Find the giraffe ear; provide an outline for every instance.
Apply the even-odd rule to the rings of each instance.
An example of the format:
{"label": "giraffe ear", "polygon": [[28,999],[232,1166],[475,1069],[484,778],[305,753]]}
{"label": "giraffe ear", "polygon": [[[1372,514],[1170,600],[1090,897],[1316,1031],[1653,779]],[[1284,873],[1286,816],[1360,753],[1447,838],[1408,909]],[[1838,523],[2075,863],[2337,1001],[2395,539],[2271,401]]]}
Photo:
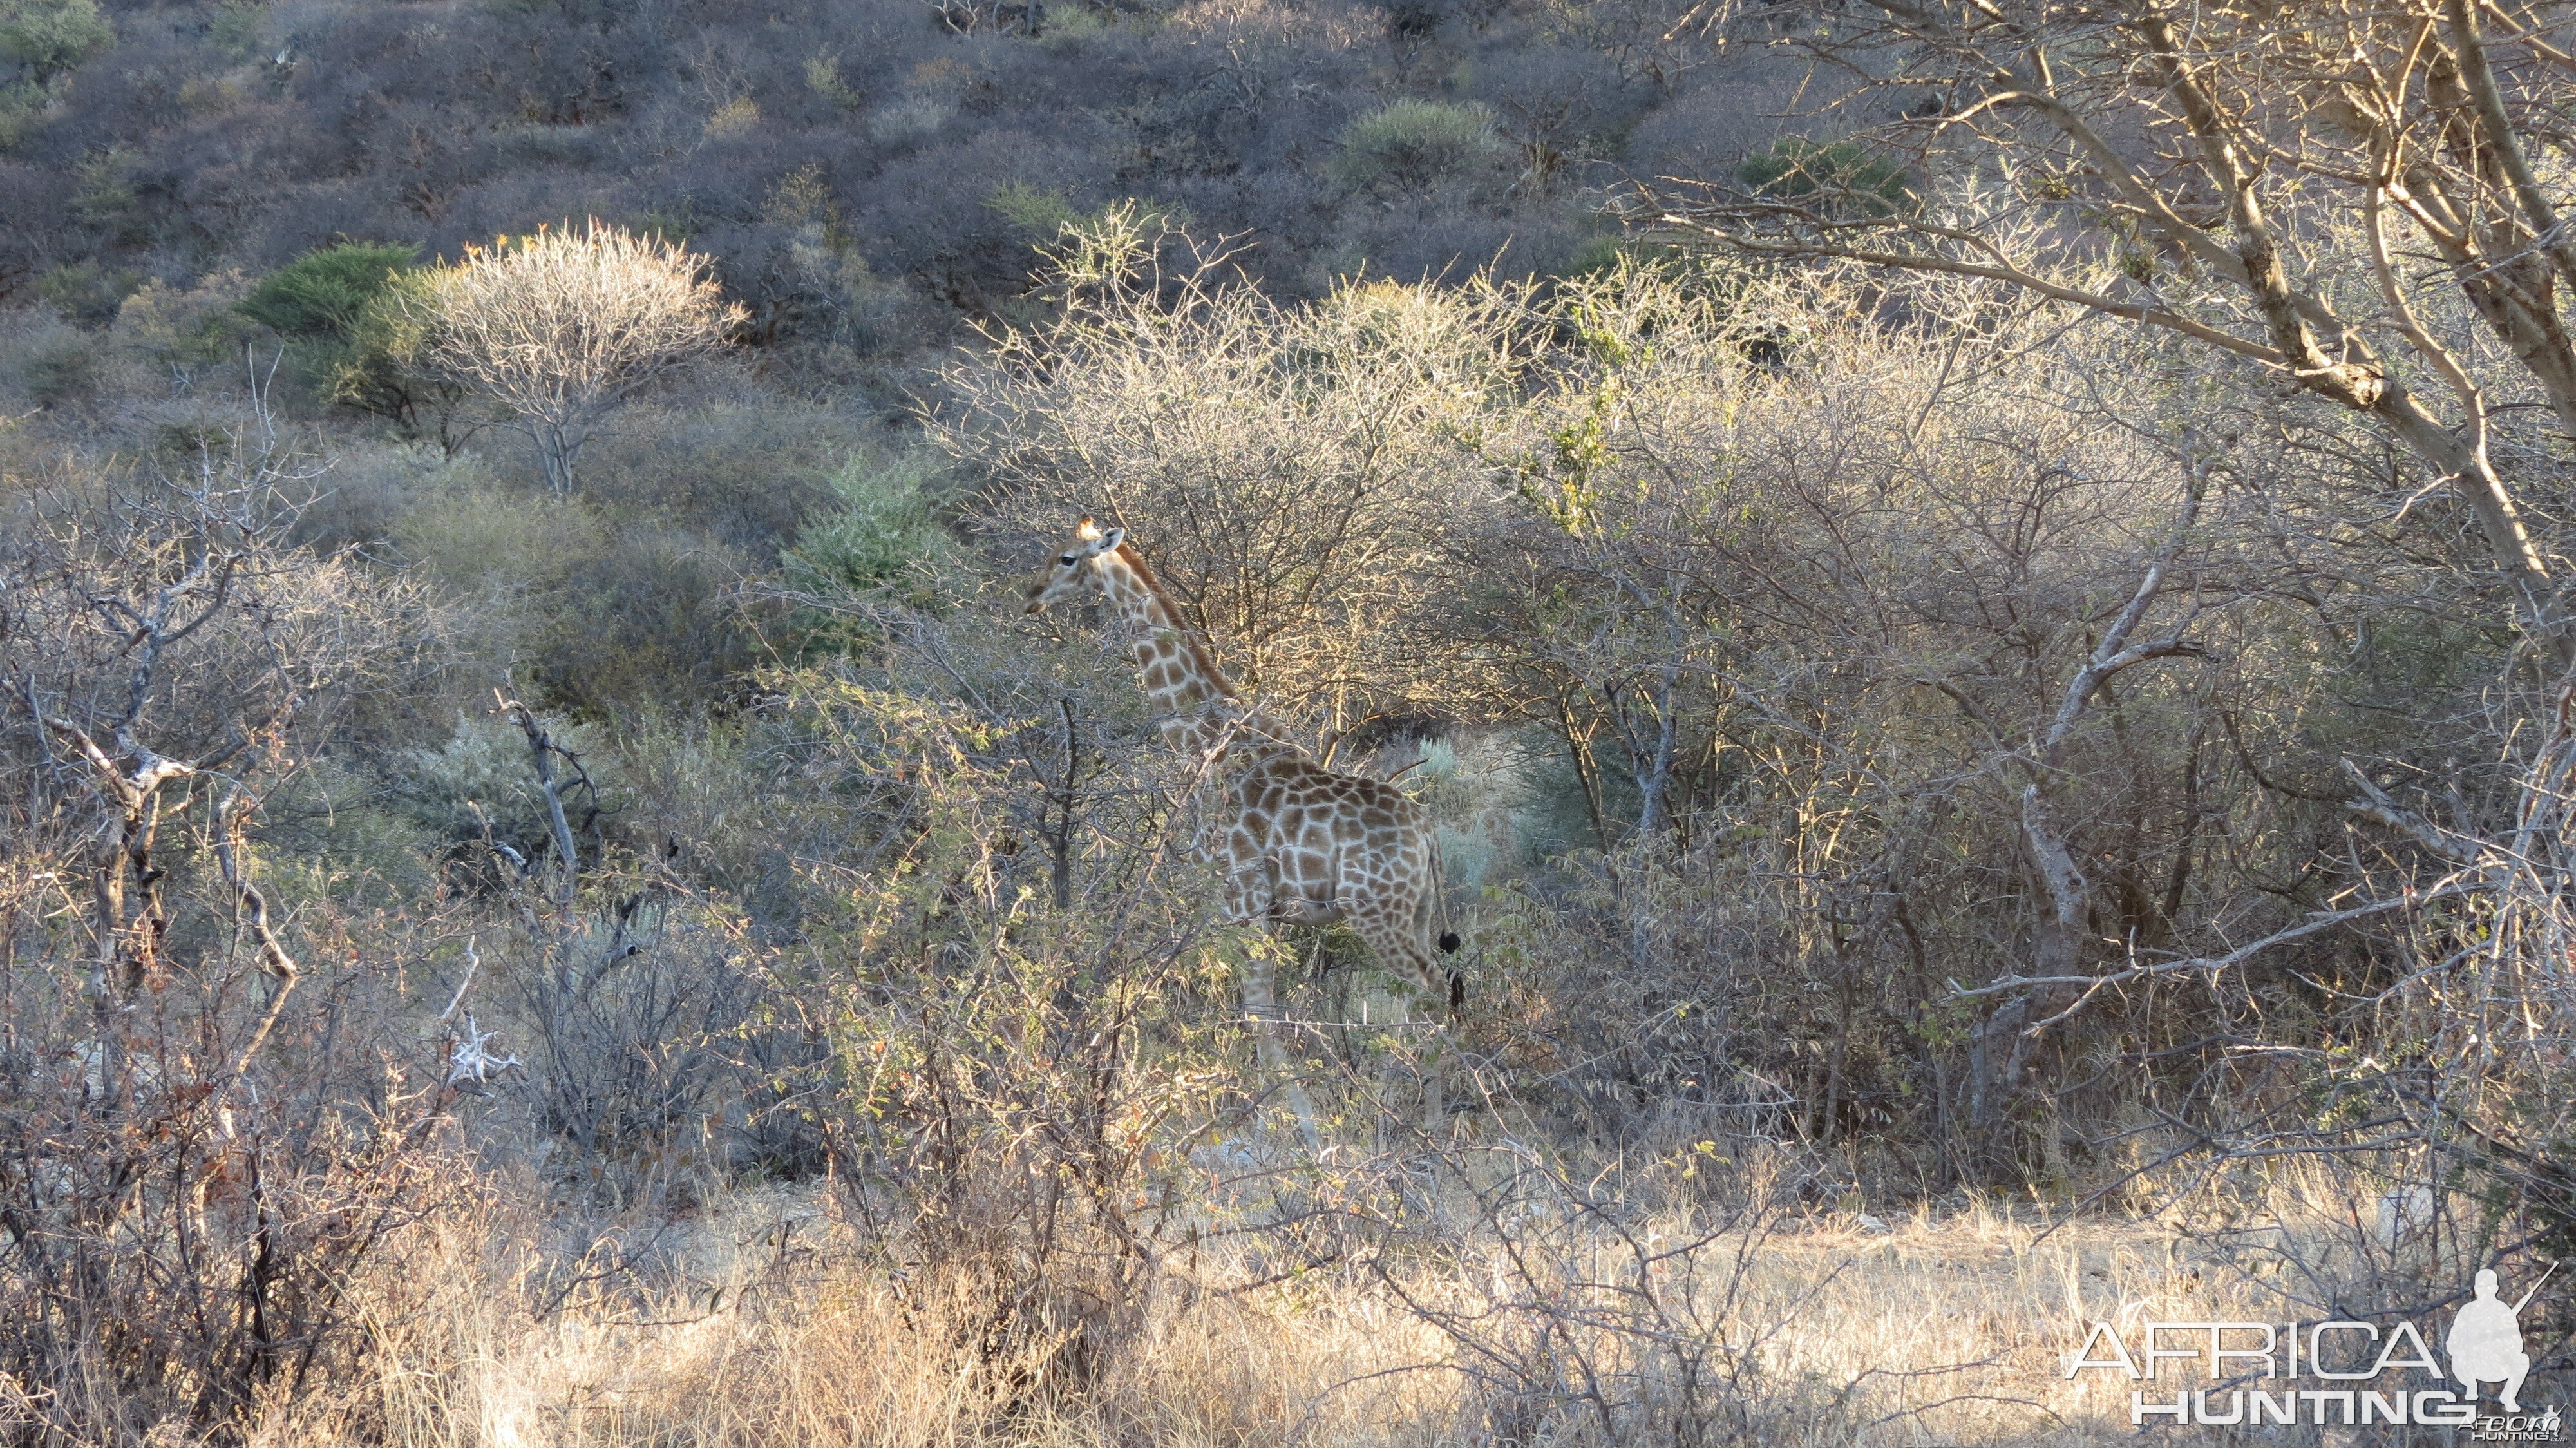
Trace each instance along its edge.
{"label": "giraffe ear", "polygon": [[1122,545],[1126,536],[1126,530],[1122,527],[1112,527],[1102,538],[1099,551],[1105,553],[1114,551]]}

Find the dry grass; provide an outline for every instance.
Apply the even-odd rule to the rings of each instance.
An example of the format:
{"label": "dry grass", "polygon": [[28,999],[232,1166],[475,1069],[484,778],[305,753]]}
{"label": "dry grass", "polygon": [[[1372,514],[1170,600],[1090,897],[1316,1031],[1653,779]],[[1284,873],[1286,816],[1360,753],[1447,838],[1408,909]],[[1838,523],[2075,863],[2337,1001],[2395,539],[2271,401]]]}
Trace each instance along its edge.
{"label": "dry grass", "polygon": [[[980,1361],[962,1313],[915,1283],[864,1269],[826,1197],[799,1187],[730,1193],[670,1236],[653,1260],[658,1291],[580,1291],[550,1315],[535,1312],[548,1277],[508,1223],[456,1223],[405,1267],[418,1308],[383,1324],[380,1393],[394,1442],[416,1448],[535,1448],[539,1445],[1062,1445],[1459,1444],[1498,1441],[1489,1401],[1480,1406],[1449,1342],[1360,1274],[1317,1273],[1251,1288],[1257,1258],[1211,1252],[1171,1267],[1140,1331],[1080,1395],[1010,1402],[1010,1365]],[[2284,1319],[2285,1308],[2171,1228],[2091,1218],[2052,1230],[2031,1204],[1987,1203],[1860,1228],[1842,1216],[1778,1225],[1755,1240],[1725,1320],[1757,1357],[1735,1441],[1804,1445],[2089,1444],[2130,1440],[2127,1380],[2096,1372],[2070,1383],[2061,1369],[2091,1320]],[[1403,1278],[1416,1300],[1470,1306],[1495,1289],[1469,1256],[1443,1269],[1417,1264]],[[324,1425],[276,1426],[262,1438],[278,1445],[329,1440]],[[1737,1258],[1723,1249],[1694,1270],[1723,1275]],[[2323,1242],[2336,1214],[2316,1213],[2303,1224]]]}

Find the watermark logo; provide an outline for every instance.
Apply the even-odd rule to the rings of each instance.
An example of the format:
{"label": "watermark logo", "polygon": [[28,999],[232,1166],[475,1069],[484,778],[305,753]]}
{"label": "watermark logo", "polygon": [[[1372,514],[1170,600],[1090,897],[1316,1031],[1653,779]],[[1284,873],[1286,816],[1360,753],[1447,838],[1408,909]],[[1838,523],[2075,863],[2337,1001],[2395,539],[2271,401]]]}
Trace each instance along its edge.
{"label": "watermark logo", "polygon": [[[2064,1372],[2117,1371],[2138,1382],[2167,1382],[2190,1373],[2189,1362],[2219,1389],[2132,1389],[2131,1425],[2416,1425],[2468,1427],[2473,1441],[2555,1443],[2566,1436],[2558,1410],[2526,1411],[2519,1397],[2532,1362],[2523,1345],[2518,1318],[2549,1273],[2511,1304],[2501,1299],[2494,1270],[2476,1273],[2473,1299],[2456,1312],[2443,1341],[2446,1366],[2413,1322],[2402,1321],[2384,1332],[2376,1323],[2346,1320],[2311,1323],[2149,1322],[2131,1329],[2140,1351],[2110,1322],[2095,1322]],[[2502,1415],[2482,1411],[2480,1387],[2493,1383]],[[2458,1387],[2417,1387],[2406,1378],[2409,1371]]]}
{"label": "watermark logo", "polygon": [[2497,1297],[2498,1274],[2491,1270],[2480,1270],[2474,1278],[2474,1299],[2458,1311],[2446,1340],[2454,1376],[2466,1386],[2467,1396],[2473,1401],[2482,1382],[2501,1383],[2501,1405],[2508,1414],[2520,1414],[2518,1395],[2531,1365],[2522,1345],[2518,1314],[2532,1294],[2509,1306]]}

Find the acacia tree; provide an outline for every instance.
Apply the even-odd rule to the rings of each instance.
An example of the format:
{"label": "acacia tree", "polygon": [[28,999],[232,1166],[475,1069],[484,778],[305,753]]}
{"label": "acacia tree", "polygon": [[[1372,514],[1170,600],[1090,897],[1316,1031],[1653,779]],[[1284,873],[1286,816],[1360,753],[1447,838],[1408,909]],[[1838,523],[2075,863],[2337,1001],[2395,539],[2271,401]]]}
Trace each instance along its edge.
{"label": "acacia tree", "polygon": [[[2451,1163],[2499,1186],[2545,1230],[2562,1230],[2576,1198],[2538,1144],[2563,1139],[2570,1107],[2558,1081],[2570,1031],[2562,969],[2576,921],[2576,840],[2562,811],[2576,642],[2555,515],[2576,420],[2576,352],[2558,291],[2576,280],[2576,248],[2566,235],[2568,114],[2576,83],[2566,6],[2490,0],[2298,5],[1869,0],[1790,43],[1857,78],[1857,95],[1898,91],[1893,120],[1720,186],[1639,194],[1634,218],[1666,234],[1777,262],[1863,268],[1918,298],[1946,278],[2189,339],[2269,381],[2233,398],[2250,434],[2287,418],[2263,393],[2324,402],[2373,428],[2390,453],[2332,465],[2375,478],[2377,495],[2297,539],[2283,526],[2281,596],[2315,604],[2342,587],[2332,553],[2416,551],[2399,527],[2455,523],[2474,553],[2440,571],[2509,600],[2518,659],[2536,660],[2549,692],[2508,687],[2490,696],[2479,746],[2515,787],[2473,803],[2455,748],[2434,768],[2341,766],[2359,882],[2291,926],[2208,956],[2133,947],[2123,965],[2034,951],[2036,967],[1961,993],[1997,1001],[1983,1036],[2021,1041],[2115,995],[2189,977],[2212,982],[2337,933],[2404,965],[2375,1006],[2396,1028],[2366,1068],[2278,1098],[2246,1097],[2238,1064],[2204,1055],[2205,1133],[2175,1148],[2249,1159],[2330,1151],[2402,1160],[2437,1184]],[[2418,771],[2428,788],[2401,803],[2384,786]],[[2260,1038],[2273,1027],[2242,1012],[2238,1029]]]}
{"label": "acacia tree", "polygon": [[943,379],[954,402],[931,419],[933,440],[989,478],[994,522],[1025,537],[1057,537],[1074,516],[1093,511],[1139,537],[1188,620],[1206,632],[1230,676],[1343,735],[1376,717],[1432,703],[1421,639],[1405,632],[1446,576],[1445,539],[1478,498],[1455,483],[1474,466],[1471,438],[1512,375],[1519,338],[1506,321],[1518,300],[1493,287],[1445,293],[1391,286],[1346,286],[1312,307],[1282,307],[1240,281],[1153,216],[1128,205],[1067,233],[1055,255],[1058,309],[1037,327],[1000,333],[989,353],[951,368]]}
{"label": "acacia tree", "polygon": [[[2120,374],[2161,349],[2112,334],[2032,344],[2056,327],[2040,316],[1985,318],[1999,334],[1965,369],[1947,340],[1922,329],[1820,324],[1859,309],[1832,285],[1766,286],[1721,268],[1688,277],[1643,267],[1561,286],[1565,339],[1529,367],[1544,384],[1493,441],[1518,455],[1512,476],[1530,512],[1470,544],[1476,651],[1505,681],[1498,702],[1557,733],[1606,844],[1602,784],[1634,784],[1615,892],[1629,975],[1741,998],[1746,1017],[1789,1021],[1734,1048],[1807,1098],[1805,1131],[1831,1131],[1858,1022],[1909,1018],[1905,1036],[1943,1035],[1932,968],[1974,980],[1981,965],[2071,974],[2105,936],[2156,946],[2250,923],[2196,873],[2198,811],[2181,802],[2212,703],[2176,662],[2225,653],[2261,571],[2241,557],[2240,522],[2205,504],[2210,472],[2242,466],[2163,439],[2191,432],[2191,397],[2133,388],[2110,400],[2067,382],[2082,373]],[[1923,1061],[1911,1085],[1933,1100],[1950,1165],[1979,1170],[2008,1163],[2029,1141],[2014,1109],[2044,1058],[2022,1029],[2067,1001],[2028,993],[2006,1001],[1960,1038],[1965,1060]],[[1727,902],[1763,901],[1743,939],[1693,929],[1669,882],[1703,871],[1731,880]],[[1751,978],[1806,980],[1833,1005],[1829,1024],[1811,1021],[1806,1000],[1761,997]],[[1812,1052],[1764,1062],[1771,1043],[1819,1024]],[[1692,982],[1691,958],[1728,962]]]}
{"label": "acacia tree", "polygon": [[[2254,363],[2289,385],[2369,418],[2464,501],[2529,639],[2560,670],[2576,664],[2576,629],[2524,506],[2576,429],[2576,354],[2556,290],[2576,278],[2576,248],[2562,228],[2564,118],[2576,88],[2565,7],[2423,0],[2390,6],[2110,3],[1926,3],[1873,0],[1797,43],[1874,90],[1897,92],[1900,118],[1841,145],[1802,150],[1790,176],[1747,167],[1744,186],[1642,196],[1635,219],[1742,253],[1983,279],[2127,322],[2170,330]],[[1896,165],[1911,173],[1908,189],[1886,184]],[[1963,179],[1934,189],[1923,179],[1947,173]]]}
{"label": "acacia tree", "polygon": [[423,358],[433,372],[494,397],[535,446],[546,482],[558,497],[570,496],[580,451],[601,422],[626,398],[708,355],[748,318],[742,307],[724,302],[707,258],[681,246],[592,221],[581,229],[548,230],[468,249],[462,262],[435,270],[423,294]]}

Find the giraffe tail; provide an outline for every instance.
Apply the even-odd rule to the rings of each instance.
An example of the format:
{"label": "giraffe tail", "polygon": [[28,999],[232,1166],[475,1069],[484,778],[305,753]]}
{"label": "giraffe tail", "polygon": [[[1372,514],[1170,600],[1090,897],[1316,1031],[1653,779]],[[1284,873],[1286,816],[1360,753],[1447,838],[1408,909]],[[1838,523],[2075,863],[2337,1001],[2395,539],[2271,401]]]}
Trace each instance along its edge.
{"label": "giraffe tail", "polygon": [[[1461,937],[1453,928],[1449,917],[1444,864],[1439,850],[1436,827],[1430,837],[1431,872],[1430,889],[1432,907],[1438,926],[1436,941],[1440,952],[1453,955],[1462,945]],[[1463,1010],[1465,999],[1465,985],[1462,973],[1454,969],[1449,972],[1449,1004],[1453,1013]]]}

